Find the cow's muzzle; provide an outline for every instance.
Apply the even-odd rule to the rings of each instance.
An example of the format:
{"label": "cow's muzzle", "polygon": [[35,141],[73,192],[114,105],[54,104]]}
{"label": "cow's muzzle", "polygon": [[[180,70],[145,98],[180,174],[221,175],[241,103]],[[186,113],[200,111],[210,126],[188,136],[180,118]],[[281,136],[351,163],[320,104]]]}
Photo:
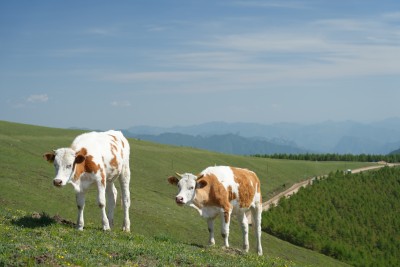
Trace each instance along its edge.
{"label": "cow's muzzle", "polygon": [[179,205],[183,205],[184,203],[185,205],[184,200],[182,196],[177,196],[175,200],[177,201],[175,202]]}
{"label": "cow's muzzle", "polygon": [[62,180],[60,179],[54,179],[53,181],[53,185],[57,187],[61,187],[62,185]]}

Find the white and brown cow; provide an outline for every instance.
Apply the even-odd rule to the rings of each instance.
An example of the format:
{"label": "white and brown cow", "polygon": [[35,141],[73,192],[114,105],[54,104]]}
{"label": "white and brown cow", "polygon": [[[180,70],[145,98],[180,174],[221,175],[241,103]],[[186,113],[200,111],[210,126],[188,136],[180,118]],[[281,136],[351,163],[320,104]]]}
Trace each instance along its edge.
{"label": "white and brown cow", "polygon": [[[130,178],[130,169],[129,165],[130,147],[127,140],[120,131],[115,131],[111,130],[106,132],[93,132],[87,133],[77,136],[69,148],[60,148],[49,153],[44,154],[43,157],[50,162],[54,162],[54,166],[56,171],[56,176],[53,180],[54,186],[61,187],[69,183],[74,187],[76,194],[76,200],[78,209],[77,230],[83,230],[84,226],[84,221],[83,214],[85,203],[85,194],[89,186],[94,183],[98,186],[98,204],[102,213],[102,224],[104,230],[109,230],[113,225],[114,209],[116,205],[117,196],[117,192],[114,182],[118,177],[121,186],[122,196],[122,202],[124,213],[123,230],[129,232],[130,228],[129,210],[130,204],[130,192],[129,188]],[[107,197],[108,212],[106,215],[105,206]]]}
{"label": "white and brown cow", "polygon": [[262,256],[261,235],[261,222],[262,202],[260,186],[260,181],[255,173],[246,169],[223,166],[207,167],[197,176],[190,173],[178,174],[179,178],[173,176],[168,178],[169,183],[178,186],[179,191],[175,201],[179,205],[188,205],[198,210],[201,216],[207,219],[209,234],[209,244],[214,246],[214,219],[221,214],[222,227],[221,232],[225,247],[229,247],[229,227],[232,213],[236,214],[242,228],[243,236],[243,248],[247,253],[249,249],[248,234],[248,221],[245,212],[250,210],[253,217],[257,242],[257,253]]}

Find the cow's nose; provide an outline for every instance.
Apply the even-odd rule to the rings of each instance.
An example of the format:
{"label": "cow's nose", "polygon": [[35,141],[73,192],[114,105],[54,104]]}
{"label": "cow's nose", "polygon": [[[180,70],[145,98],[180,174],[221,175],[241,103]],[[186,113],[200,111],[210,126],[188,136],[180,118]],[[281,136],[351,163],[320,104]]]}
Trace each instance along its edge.
{"label": "cow's nose", "polygon": [[62,184],[62,180],[58,179],[57,179],[53,180],[54,187],[55,186],[60,187]]}
{"label": "cow's nose", "polygon": [[176,203],[179,204],[183,204],[183,197],[181,196],[177,196],[176,199]]}

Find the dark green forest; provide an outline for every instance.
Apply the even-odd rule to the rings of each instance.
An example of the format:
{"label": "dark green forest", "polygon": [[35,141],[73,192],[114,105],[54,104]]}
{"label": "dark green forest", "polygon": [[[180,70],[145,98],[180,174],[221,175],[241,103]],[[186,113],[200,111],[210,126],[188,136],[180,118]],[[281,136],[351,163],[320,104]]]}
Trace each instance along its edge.
{"label": "dark green forest", "polygon": [[400,168],[392,168],[386,167],[378,171],[374,171],[357,174],[346,174],[342,172],[331,173],[326,179],[315,181],[312,186],[303,189],[288,199],[282,198],[278,205],[263,214],[263,230],[269,233],[294,244],[318,251],[355,266],[400,266]]}
{"label": "dark green forest", "polygon": [[336,161],[359,162],[375,162],[384,161],[390,163],[395,163],[400,162],[400,154],[379,155],[369,154],[361,154],[357,155],[349,154],[338,154],[334,153],[320,154],[309,153],[305,154],[290,154],[278,153],[270,155],[266,154],[256,154],[252,156],[256,157],[267,158],[279,159],[298,160],[321,161]]}

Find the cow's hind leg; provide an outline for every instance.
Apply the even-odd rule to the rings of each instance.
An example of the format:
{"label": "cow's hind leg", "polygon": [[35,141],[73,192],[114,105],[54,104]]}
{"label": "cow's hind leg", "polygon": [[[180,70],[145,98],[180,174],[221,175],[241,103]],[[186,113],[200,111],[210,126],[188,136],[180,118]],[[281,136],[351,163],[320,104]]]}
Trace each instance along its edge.
{"label": "cow's hind leg", "polygon": [[215,245],[214,232],[214,218],[211,218],[207,219],[207,220],[209,235],[209,245],[211,246]]}
{"label": "cow's hind leg", "polygon": [[248,230],[249,229],[247,217],[244,211],[239,211],[237,216],[238,218],[239,225],[240,225],[242,229],[243,239],[243,250],[246,252],[250,251],[249,250]]}
{"label": "cow's hind leg", "polygon": [[110,227],[113,227],[114,223],[114,212],[116,204],[117,196],[117,190],[113,182],[108,182],[106,188],[108,214],[107,215],[109,222]]}
{"label": "cow's hind leg", "polygon": [[258,255],[262,255],[263,253],[261,242],[261,218],[262,208],[261,204],[257,204],[256,206],[251,208],[252,218],[254,222],[254,226],[257,244],[257,249]]}
{"label": "cow's hind leg", "polygon": [[130,220],[129,216],[130,200],[130,190],[129,186],[130,182],[130,170],[129,166],[125,166],[122,171],[122,173],[119,177],[119,179],[121,187],[122,203],[124,214],[123,229],[121,230],[128,232],[130,232]]}
{"label": "cow's hind leg", "polygon": [[84,227],[84,217],[83,215],[85,203],[85,193],[83,192],[78,192],[80,193],[76,193],[76,201],[78,210],[77,225],[76,227],[77,229],[82,231]]}
{"label": "cow's hind leg", "polygon": [[110,228],[109,221],[107,216],[105,207],[106,203],[105,193],[106,189],[102,182],[100,181],[99,180],[97,184],[98,188],[98,204],[101,210],[102,216],[102,220],[103,230],[110,230]]}

